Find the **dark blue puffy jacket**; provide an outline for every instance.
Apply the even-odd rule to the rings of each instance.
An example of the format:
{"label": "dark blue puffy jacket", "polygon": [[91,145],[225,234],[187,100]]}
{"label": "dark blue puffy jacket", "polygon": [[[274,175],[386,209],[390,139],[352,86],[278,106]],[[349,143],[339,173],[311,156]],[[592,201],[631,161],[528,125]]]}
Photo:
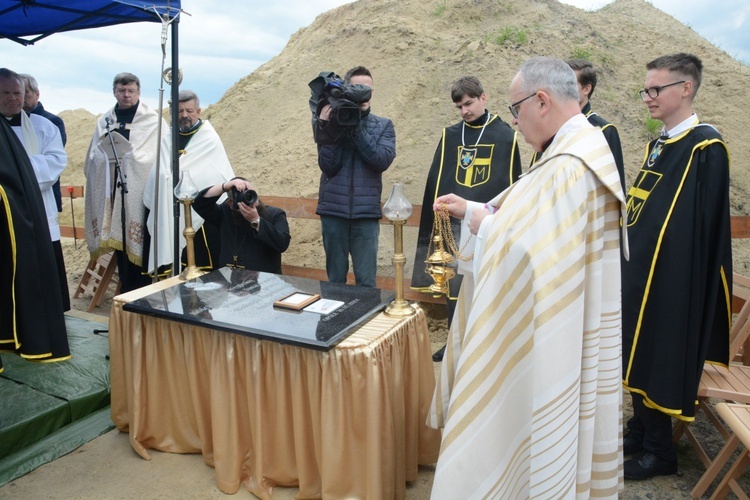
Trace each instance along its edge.
{"label": "dark blue puffy jacket", "polygon": [[363,117],[356,130],[348,137],[335,144],[318,146],[318,163],[322,172],[320,181],[318,206],[316,211],[317,215],[328,215],[351,219],[382,217],[380,206],[382,187],[382,172],[388,169],[396,156],[395,141],[395,131],[392,120],[369,113]]}

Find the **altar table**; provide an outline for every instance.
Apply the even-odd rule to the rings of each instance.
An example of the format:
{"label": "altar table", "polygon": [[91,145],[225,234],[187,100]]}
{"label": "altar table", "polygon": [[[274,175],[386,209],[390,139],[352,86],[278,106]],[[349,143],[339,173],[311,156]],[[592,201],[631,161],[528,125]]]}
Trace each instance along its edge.
{"label": "altar table", "polygon": [[216,469],[216,485],[224,493],[235,493],[242,482],[250,492],[262,498],[271,498],[273,486],[299,486],[299,498],[404,498],[406,482],[416,480],[419,465],[437,462],[441,434],[425,425],[435,381],[425,313],[417,306],[417,314],[407,318],[392,318],[379,313],[328,353],[124,311],[123,304],[176,284],[178,278],[172,278],[114,298],[110,316],[111,418],[120,431],[127,432],[133,449],[145,459],[150,459],[148,449],[177,453],[202,453],[205,463]]}

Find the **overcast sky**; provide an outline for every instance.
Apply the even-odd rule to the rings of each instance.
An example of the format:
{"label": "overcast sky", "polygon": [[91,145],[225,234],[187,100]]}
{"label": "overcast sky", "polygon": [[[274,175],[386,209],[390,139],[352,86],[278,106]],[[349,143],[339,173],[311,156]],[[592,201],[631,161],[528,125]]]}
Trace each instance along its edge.
{"label": "overcast sky", "polygon": [[[162,59],[160,40],[161,25],[154,23],[140,23],[127,25],[55,34],[28,48],[1,38],[2,54],[0,65],[17,71],[34,75],[40,83],[42,101],[47,109],[55,113],[68,109],[84,108],[96,114],[102,113],[114,104],[111,86],[113,76],[122,71],[131,71],[141,77],[143,101],[154,107],[158,105]],[[180,65],[184,74],[182,87],[197,91],[203,108],[218,101],[232,85],[281,52],[292,34],[313,22],[316,16],[350,0],[286,0],[271,2],[256,0],[182,0],[182,7],[189,14],[181,17],[179,27]],[[675,17],[728,53],[748,64],[750,60],[750,4],[747,0],[651,0],[651,4]],[[610,2],[605,0],[563,0],[580,8],[595,9]],[[165,107],[169,96],[169,85],[163,84]],[[170,66],[170,42],[164,66]]]}

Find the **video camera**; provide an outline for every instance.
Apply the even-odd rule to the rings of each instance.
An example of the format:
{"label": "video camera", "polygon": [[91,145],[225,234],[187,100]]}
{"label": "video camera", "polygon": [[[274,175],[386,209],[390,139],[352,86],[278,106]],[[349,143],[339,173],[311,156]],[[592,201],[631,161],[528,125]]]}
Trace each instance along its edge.
{"label": "video camera", "polygon": [[[348,132],[359,125],[361,118],[359,104],[369,101],[371,97],[371,88],[361,84],[350,84],[346,82],[333,72],[323,71],[308,84],[311,89],[311,95],[309,103],[312,114],[313,135],[316,142],[320,144],[329,144],[337,142]],[[320,119],[320,112],[326,104],[331,106],[329,117],[327,121]]]}

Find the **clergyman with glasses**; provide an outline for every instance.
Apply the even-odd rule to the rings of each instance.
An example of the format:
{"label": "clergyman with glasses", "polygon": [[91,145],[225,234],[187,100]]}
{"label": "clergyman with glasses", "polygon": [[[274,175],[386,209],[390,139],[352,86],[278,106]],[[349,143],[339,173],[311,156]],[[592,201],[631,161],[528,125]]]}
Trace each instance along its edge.
{"label": "clergyman with glasses", "polygon": [[151,280],[143,263],[143,242],[146,231],[143,195],[149,173],[156,160],[159,120],[162,120],[161,137],[167,136],[170,128],[157,112],[140,100],[140,80],[135,74],[121,73],[115,76],[113,83],[113,93],[116,100],[115,106],[98,118],[93,136],[84,162],[84,173],[86,177],[85,204],[85,222],[87,246],[92,258],[115,250],[122,293],[150,284]]}
{"label": "clergyman with glasses", "polygon": [[540,56],[524,63],[510,84],[509,99],[513,123],[540,157],[519,180],[486,204],[471,202],[453,194],[437,197],[435,208],[444,203],[452,216],[462,220],[462,230],[473,235],[473,274],[465,274],[428,421],[431,426],[443,428],[441,450],[432,490],[433,498],[613,498],[623,489],[621,442],[621,356],[620,247],[627,257],[627,234],[621,234],[620,219],[625,216],[625,199],[616,165],[601,129],[590,124],[580,110],[576,75],[564,60]]}
{"label": "clergyman with glasses", "polygon": [[694,420],[698,386],[705,361],[727,364],[731,323],[732,267],[729,200],[729,153],[720,133],[714,126],[700,122],[692,107],[702,79],[702,61],[695,55],[681,53],[659,57],[648,63],[644,87],[640,94],[652,117],[663,122],[661,136],[647,145],[644,163],[627,196],[627,228],[630,239],[631,260],[623,263],[623,383],[633,398],[634,417],[628,421],[623,445],[625,456],[633,455],[624,465],[625,479],[641,479],[677,473],[677,460],[672,441],[672,417],[687,421]]}
{"label": "clergyman with glasses", "polygon": [[[492,113],[486,108],[487,98],[480,80],[473,76],[465,76],[454,82],[451,88],[451,100],[463,120],[442,130],[441,134],[427,178],[423,200],[423,210],[421,216],[411,284],[412,289],[427,292],[432,282],[431,277],[424,272],[433,224],[433,213],[429,208],[438,196],[453,193],[471,200],[484,203],[515,182],[521,174],[521,164],[517,141],[517,133],[496,114]],[[452,320],[462,276],[459,274],[449,281],[450,290],[446,298],[449,326]],[[460,241],[460,226],[457,220],[452,220],[453,239]],[[433,355],[433,360],[442,361],[444,346]]]}

